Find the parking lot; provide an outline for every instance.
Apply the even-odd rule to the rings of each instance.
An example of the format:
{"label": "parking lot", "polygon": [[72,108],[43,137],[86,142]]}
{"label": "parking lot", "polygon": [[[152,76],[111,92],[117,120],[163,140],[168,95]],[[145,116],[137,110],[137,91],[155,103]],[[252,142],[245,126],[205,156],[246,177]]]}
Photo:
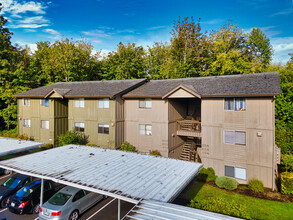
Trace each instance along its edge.
{"label": "parking lot", "polygon": [[[107,198],[98,203],[86,212],[81,216],[80,217],[81,220],[91,220],[89,219],[95,220],[93,219],[117,220],[118,216],[118,200],[110,197]],[[37,220],[39,215],[33,214],[17,215],[12,213],[6,208],[4,209],[0,209],[0,220]],[[135,205],[127,202],[121,201],[121,217],[122,217],[129,212],[128,211]],[[9,175],[5,175],[7,176],[1,176],[0,179],[0,184],[1,184],[6,181],[9,177]]]}

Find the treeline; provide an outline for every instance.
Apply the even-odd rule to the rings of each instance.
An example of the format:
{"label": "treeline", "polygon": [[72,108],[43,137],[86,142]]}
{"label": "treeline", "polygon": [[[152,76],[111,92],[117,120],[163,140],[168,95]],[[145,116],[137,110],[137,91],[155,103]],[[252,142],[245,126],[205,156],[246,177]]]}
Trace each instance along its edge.
{"label": "treeline", "polygon": [[61,81],[104,80],[145,78],[154,79],[179,78],[217,75],[234,74],[244,74],[271,71],[280,71],[282,86],[282,95],[276,98],[276,143],[282,147],[282,153],[292,152],[293,132],[293,108],[292,104],[293,60],[289,61],[285,66],[271,64],[273,51],[269,40],[259,28],[254,28],[248,33],[244,33],[239,26],[229,21],[221,29],[204,33],[201,28],[200,21],[196,22],[191,18],[180,19],[174,23],[169,42],[157,42],[145,48],[134,43],[119,43],[116,50],[103,57],[100,51],[93,55],[93,46],[84,40],[78,41],[67,39],[52,42],[37,42],[37,50],[32,54],[28,48],[23,48],[11,44],[12,33],[5,26],[7,20],[1,16],[0,21],[0,125],[2,130],[13,129],[17,124],[17,110],[16,101],[11,95],[34,88]]}

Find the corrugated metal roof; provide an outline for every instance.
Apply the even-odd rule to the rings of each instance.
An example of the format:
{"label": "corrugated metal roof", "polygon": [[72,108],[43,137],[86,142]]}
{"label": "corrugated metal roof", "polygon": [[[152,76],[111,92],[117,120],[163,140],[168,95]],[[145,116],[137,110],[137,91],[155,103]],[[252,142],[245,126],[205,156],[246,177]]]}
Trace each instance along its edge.
{"label": "corrugated metal roof", "polygon": [[22,140],[9,138],[0,137],[0,156],[15,153],[32,149],[42,146],[45,143],[42,143],[31,141]]}
{"label": "corrugated metal roof", "polygon": [[169,203],[156,202],[156,201],[143,200],[135,206],[122,220],[128,218],[126,219],[145,220],[179,220],[177,219],[184,220],[212,220],[237,219],[237,218],[210,212],[193,208],[177,205]]}
{"label": "corrugated metal roof", "polygon": [[147,199],[165,202],[172,200],[197,174],[202,164],[166,158],[121,151],[117,150],[104,149],[95,147],[71,145],[60,147],[0,162],[0,167],[21,173],[41,178],[48,179],[67,185],[95,192],[136,203],[141,199]]}

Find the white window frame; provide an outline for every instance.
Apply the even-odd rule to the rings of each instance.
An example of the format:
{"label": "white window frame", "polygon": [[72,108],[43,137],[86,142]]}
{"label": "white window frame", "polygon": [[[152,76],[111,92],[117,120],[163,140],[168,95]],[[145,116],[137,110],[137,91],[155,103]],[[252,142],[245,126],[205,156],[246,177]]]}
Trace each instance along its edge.
{"label": "white window frame", "polygon": [[[48,130],[49,128],[49,120],[41,120],[40,123],[40,127],[41,129],[45,129]],[[44,127],[42,126],[45,125]]]}
{"label": "white window frame", "polygon": [[[239,98],[224,98],[224,110],[227,111],[246,111],[246,98],[241,98],[241,97]],[[232,101],[233,99],[232,109],[230,109],[226,108],[226,104],[225,106],[226,101],[228,101],[228,100]],[[239,109],[241,108],[239,108],[235,106],[239,105],[240,102],[243,102],[243,108]]]}
{"label": "white window frame", "polygon": [[23,98],[22,101],[22,105],[25,106],[30,106],[30,99],[26,98]]}
{"label": "white window frame", "polygon": [[152,108],[152,99],[145,98],[147,99],[139,99],[139,108],[150,109]]}
{"label": "white window frame", "polygon": [[98,100],[98,108],[109,108],[109,98],[103,98],[105,99]]}
{"label": "white window frame", "polygon": [[[247,138],[246,131],[242,131],[228,130],[224,130],[223,132],[223,136],[224,144],[235,145],[241,145],[246,146],[247,140]],[[239,143],[236,141],[236,137],[237,133],[240,134],[240,133],[244,133],[245,135],[245,143]],[[233,133],[233,142],[228,142],[226,139],[226,133],[228,132]]]}
{"label": "white window frame", "polygon": [[[49,99],[40,99],[40,106],[47,107],[49,107]],[[48,102],[46,102],[46,101],[47,101]],[[47,106],[46,104],[47,103]]]}
{"label": "white window frame", "polygon": [[234,176],[228,176],[230,177],[241,180],[247,180],[247,169],[245,168],[239,167],[228,165],[224,165],[224,173],[225,171],[224,175],[227,176],[229,175],[226,175],[226,167],[230,167],[234,169]]}
{"label": "white window frame", "polygon": [[77,108],[84,108],[85,106],[85,100],[83,99],[75,99],[74,102],[74,107]]}
{"label": "white window frame", "polygon": [[23,119],[22,124],[23,127],[30,128],[31,126],[31,120],[29,119]]}
{"label": "white window frame", "polygon": [[139,134],[141,135],[152,136],[152,125],[150,124],[139,124]]}
{"label": "white window frame", "polygon": [[[110,132],[110,128],[109,124],[105,124],[99,123],[98,126],[98,134],[109,134]],[[99,132],[99,128],[103,129],[102,130],[102,132]],[[105,132],[105,128],[108,128],[107,130],[109,131],[107,132]]]}
{"label": "white window frame", "polygon": [[85,130],[85,123],[83,122],[74,122],[74,129],[79,132],[84,132]]}

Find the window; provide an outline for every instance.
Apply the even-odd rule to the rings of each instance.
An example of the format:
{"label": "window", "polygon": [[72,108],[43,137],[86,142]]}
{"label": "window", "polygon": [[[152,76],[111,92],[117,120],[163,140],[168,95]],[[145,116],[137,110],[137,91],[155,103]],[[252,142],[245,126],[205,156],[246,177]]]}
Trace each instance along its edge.
{"label": "window", "polygon": [[242,131],[229,131],[225,130],[224,133],[224,143],[227,144],[233,144],[242,145],[246,145],[246,132]]}
{"label": "window", "polygon": [[82,122],[75,122],[74,125],[74,129],[79,132],[84,132],[85,124]]}
{"label": "window", "polygon": [[244,98],[235,98],[235,110],[238,111],[242,111],[246,110],[246,103]]}
{"label": "window", "polygon": [[23,124],[22,122],[23,126],[24,127],[31,127],[31,120],[29,119],[23,119]]}
{"label": "window", "polygon": [[107,98],[105,98],[98,101],[98,108],[109,108],[109,99]]}
{"label": "window", "polygon": [[49,129],[49,120],[41,120],[41,129]]}
{"label": "window", "polygon": [[30,106],[30,99],[22,99],[23,106]]}
{"label": "window", "polygon": [[230,110],[241,111],[245,111],[246,109],[246,102],[245,98],[225,98],[224,101],[224,110]]}
{"label": "window", "polygon": [[246,180],[246,169],[244,168],[242,168],[230,166],[225,165],[225,176],[227,176],[239,179]]}
{"label": "window", "polygon": [[224,101],[224,110],[234,110],[234,98],[225,98]]}
{"label": "window", "polygon": [[98,133],[101,134],[109,134],[109,124],[98,124]]}
{"label": "window", "polygon": [[50,106],[49,105],[49,99],[41,99],[40,101],[40,105],[46,107]]}
{"label": "window", "polygon": [[82,190],[78,191],[75,195],[72,200],[72,202],[74,202],[82,198],[86,195],[84,191],[85,190]]}
{"label": "window", "polygon": [[84,108],[85,103],[84,105],[84,99],[76,99],[78,100],[74,100],[74,106],[77,108]]}
{"label": "window", "polygon": [[150,99],[143,99],[139,100],[139,108],[152,108],[152,100]]}
{"label": "window", "polygon": [[139,125],[139,134],[142,135],[152,135],[152,125]]}

